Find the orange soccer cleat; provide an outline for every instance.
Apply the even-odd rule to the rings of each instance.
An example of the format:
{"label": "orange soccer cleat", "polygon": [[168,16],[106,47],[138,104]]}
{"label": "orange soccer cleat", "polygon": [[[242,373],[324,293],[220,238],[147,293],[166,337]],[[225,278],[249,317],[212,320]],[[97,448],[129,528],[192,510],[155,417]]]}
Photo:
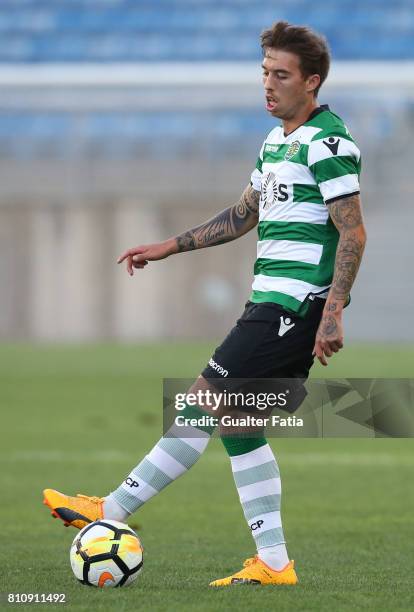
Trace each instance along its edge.
{"label": "orange soccer cleat", "polygon": [[267,565],[262,561],[256,556],[248,559],[244,562],[242,570],[232,575],[225,578],[216,580],[210,583],[210,586],[218,587],[244,584],[257,585],[293,585],[297,584],[298,580],[294,567],[294,561],[290,561],[285,568],[279,571],[274,570]]}
{"label": "orange soccer cleat", "polygon": [[59,518],[63,521],[65,526],[72,526],[78,529],[81,529],[90,523],[103,518],[103,499],[98,497],[79,494],[74,497],[68,496],[52,489],[45,489],[43,492],[44,498],[43,503],[49,507],[54,518]]}

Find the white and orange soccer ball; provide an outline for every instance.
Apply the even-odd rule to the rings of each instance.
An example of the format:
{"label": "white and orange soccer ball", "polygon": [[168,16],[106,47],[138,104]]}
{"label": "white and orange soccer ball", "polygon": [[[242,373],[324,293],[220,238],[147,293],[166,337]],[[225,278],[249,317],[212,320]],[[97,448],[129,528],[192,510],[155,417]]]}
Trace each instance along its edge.
{"label": "white and orange soccer ball", "polygon": [[71,566],[76,578],[84,585],[102,587],[121,587],[129,585],[135,581],[142,569],[143,563],[143,550],[140,540],[135,532],[126,524],[112,520],[101,519],[86,526],[78,533],[73,542],[70,551],[70,558]]}

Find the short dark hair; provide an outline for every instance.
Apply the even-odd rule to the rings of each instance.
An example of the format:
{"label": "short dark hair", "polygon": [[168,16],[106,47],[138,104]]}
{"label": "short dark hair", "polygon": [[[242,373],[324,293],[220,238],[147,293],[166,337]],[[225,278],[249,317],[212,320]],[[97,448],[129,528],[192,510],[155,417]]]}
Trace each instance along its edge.
{"label": "short dark hair", "polygon": [[328,44],[324,37],[305,26],[300,26],[292,25],[285,21],[281,21],[273,24],[271,28],[262,32],[261,37],[261,45],[264,55],[267,48],[273,48],[290,52],[297,55],[300,61],[300,67],[303,77],[306,78],[314,73],[320,75],[320,84],[315,90],[315,98],[318,94],[318,91],[328,75],[330,64],[330,54]]}

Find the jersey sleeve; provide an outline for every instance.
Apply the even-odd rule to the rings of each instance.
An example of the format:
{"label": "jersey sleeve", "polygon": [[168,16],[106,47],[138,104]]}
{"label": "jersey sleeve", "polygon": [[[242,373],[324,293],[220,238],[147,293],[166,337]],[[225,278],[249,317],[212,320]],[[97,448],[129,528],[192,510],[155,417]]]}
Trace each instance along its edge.
{"label": "jersey sleeve", "polygon": [[361,164],[361,156],[358,148],[345,132],[339,131],[326,131],[321,134],[317,134],[311,142],[308,151],[308,166],[313,175],[323,197],[325,204],[349,195],[359,193],[360,189],[359,179]]}
{"label": "jersey sleeve", "polygon": [[263,159],[263,155],[265,143],[264,142],[259,153],[259,156],[257,160],[256,166],[251,175],[250,181],[252,186],[255,190],[260,192],[261,190],[262,169]]}

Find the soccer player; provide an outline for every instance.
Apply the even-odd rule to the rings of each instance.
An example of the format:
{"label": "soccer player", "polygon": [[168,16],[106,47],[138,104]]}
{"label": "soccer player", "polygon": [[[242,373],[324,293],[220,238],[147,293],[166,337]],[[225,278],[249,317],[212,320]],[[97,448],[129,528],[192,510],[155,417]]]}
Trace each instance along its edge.
{"label": "soccer player", "polygon": [[[119,258],[118,263],[125,261],[130,275],[150,262],[179,253],[222,244],[237,239],[258,225],[258,243],[252,292],[243,314],[211,359],[191,390],[215,388],[219,378],[306,378],[316,356],[322,364],[343,346],[342,313],[358,270],[366,241],[359,196],[360,153],[343,121],[325,105],[319,105],[317,95],[329,71],[330,57],[325,39],[309,29],[279,21],[261,35],[263,78],[267,112],[282,122],[265,139],[249,184],[236,203],[201,225],[160,243],[142,245],[128,250]],[[245,562],[242,569],[229,577],[213,581],[211,586],[224,586],[241,583],[258,584],[296,584],[298,579],[287,553],[280,513],[281,487],[280,473],[273,453],[264,437],[222,437],[223,443],[228,453],[242,508],[256,545],[257,554]],[[206,449],[212,428],[200,427],[183,436],[179,428],[167,433],[130,473],[115,491],[102,498],[81,495],[71,497],[50,489],[44,490],[44,503],[66,524],[79,528],[102,517],[126,522],[130,515],[191,467]],[[208,410],[186,406],[184,415],[205,414]]]}

